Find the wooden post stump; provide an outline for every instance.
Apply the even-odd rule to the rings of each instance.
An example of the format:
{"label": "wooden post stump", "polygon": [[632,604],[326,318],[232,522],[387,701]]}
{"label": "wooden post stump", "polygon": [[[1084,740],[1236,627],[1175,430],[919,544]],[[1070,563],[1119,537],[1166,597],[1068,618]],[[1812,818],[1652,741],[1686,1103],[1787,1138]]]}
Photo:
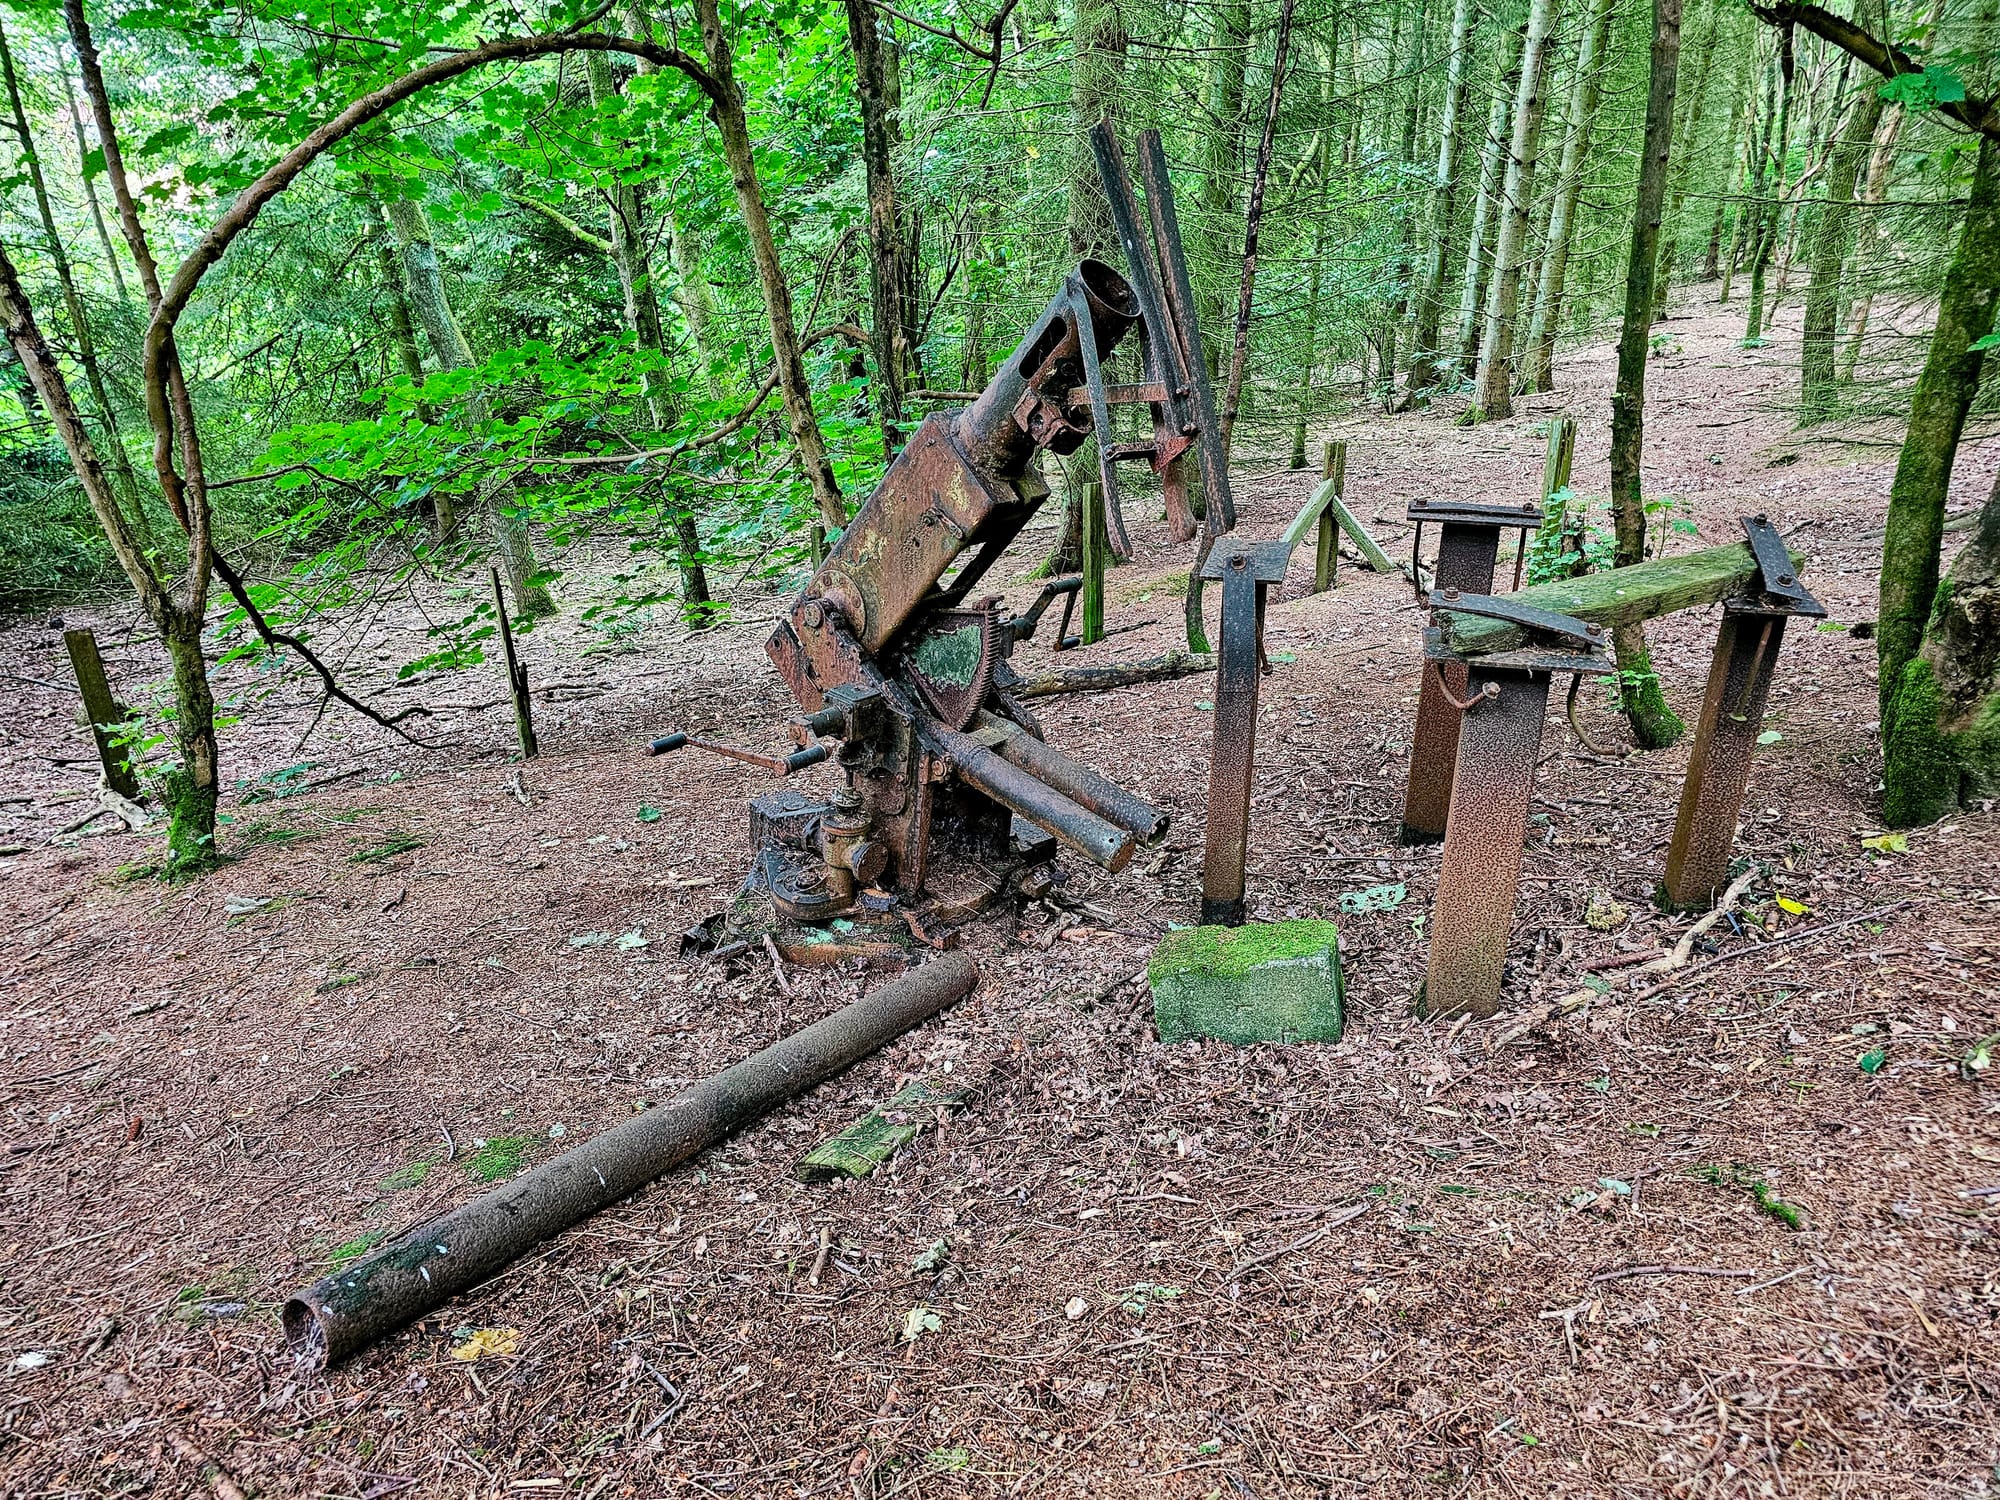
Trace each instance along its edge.
{"label": "wooden post stump", "polygon": [[1081,644],[1087,646],[1104,640],[1104,592],[1106,525],[1104,493],[1100,481],[1089,480],[1078,483],[1076,502],[1081,508],[1082,596]]}
{"label": "wooden post stump", "polygon": [[93,631],[86,629],[65,630],[64,638],[83,699],[85,713],[103,771],[106,786],[126,799],[138,798],[139,785],[125,746],[116,737],[117,727],[130,717],[129,710],[117,702],[111,691]]}
{"label": "wooden post stump", "polygon": [[[1325,592],[1337,586],[1338,526],[1334,509],[1330,504],[1321,513],[1318,525],[1313,593]],[[1327,439],[1323,445],[1323,481],[1332,485],[1334,498],[1344,494],[1344,474],[1347,446],[1346,440]]]}
{"label": "wooden post stump", "polygon": [[523,759],[535,758],[538,753],[538,745],[532,721],[532,708],[526,668],[518,661],[506,600],[502,588],[498,566],[489,568],[505,665]]}

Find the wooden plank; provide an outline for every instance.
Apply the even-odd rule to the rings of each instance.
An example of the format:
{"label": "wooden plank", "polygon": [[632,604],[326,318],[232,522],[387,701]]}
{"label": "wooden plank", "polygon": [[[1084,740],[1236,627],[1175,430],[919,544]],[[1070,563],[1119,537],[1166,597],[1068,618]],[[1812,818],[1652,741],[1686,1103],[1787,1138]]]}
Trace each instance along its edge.
{"label": "wooden plank", "polygon": [[72,628],[63,635],[83,699],[85,714],[103,770],[105,785],[124,799],[136,799],[140,792],[126,747],[115,736],[117,726],[121,726],[130,714],[112,695],[93,630]]}
{"label": "wooden plank", "polygon": [[[1530,586],[1508,596],[1510,600],[1566,614],[1587,622],[1615,626],[1639,622],[1675,611],[1710,604],[1749,590],[1761,577],[1748,543],[1738,543],[1614,570]],[[1502,621],[1442,611],[1440,616],[1450,649],[1466,656],[1520,648],[1529,642],[1525,630]],[[1803,556],[1793,553],[1794,567],[1803,568]]]}
{"label": "wooden plank", "polygon": [[799,1161],[794,1174],[804,1182],[824,1182],[839,1178],[859,1179],[868,1175],[919,1134],[925,1124],[934,1121],[939,1110],[956,1108],[970,1095],[970,1088],[953,1089],[919,1079],[903,1086],[893,1097],[815,1148]]}
{"label": "wooden plank", "polygon": [[[1329,590],[1337,584],[1338,553],[1336,522],[1323,508],[1319,517],[1313,589],[1315,594]],[[1323,444],[1322,479],[1333,484],[1336,496],[1344,491],[1344,474],[1347,452],[1346,440],[1326,439]]]}

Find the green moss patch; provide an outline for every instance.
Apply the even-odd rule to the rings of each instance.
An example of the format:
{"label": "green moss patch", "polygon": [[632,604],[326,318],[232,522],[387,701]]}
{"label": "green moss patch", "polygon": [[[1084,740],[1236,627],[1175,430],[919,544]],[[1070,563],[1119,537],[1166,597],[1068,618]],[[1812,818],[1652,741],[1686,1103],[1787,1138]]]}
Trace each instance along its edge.
{"label": "green moss patch", "polygon": [[1263,1042],[1338,1041],[1345,1023],[1338,929],[1332,921],[1301,919],[1233,928],[1210,926],[1170,933],[1158,946],[1148,967],[1160,1040],[1170,1043],[1204,1036],[1240,1045]]}
{"label": "green moss patch", "polygon": [[466,1169],[476,1181],[492,1182],[511,1177],[520,1170],[525,1158],[537,1143],[537,1137],[522,1134],[494,1138],[485,1142],[476,1153],[466,1160]]}

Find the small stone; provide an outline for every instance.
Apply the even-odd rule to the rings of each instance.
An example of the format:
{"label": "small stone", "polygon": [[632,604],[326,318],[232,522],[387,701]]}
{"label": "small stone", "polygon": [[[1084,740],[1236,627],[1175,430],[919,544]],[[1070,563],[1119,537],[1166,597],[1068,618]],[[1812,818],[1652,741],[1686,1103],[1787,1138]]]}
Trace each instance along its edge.
{"label": "small stone", "polygon": [[1202,1036],[1239,1045],[1263,1042],[1339,1041],[1344,1023],[1338,929],[1333,922],[1313,918],[1232,927],[1206,926],[1170,933],[1156,948],[1148,969],[1159,1039],[1169,1043]]}
{"label": "small stone", "polygon": [[1075,1321],[1083,1317],[1088,1309],[1088,1304],[1082,1296],[1072,1297],[1065,1308],[1065,1316],[1070,1321]]}

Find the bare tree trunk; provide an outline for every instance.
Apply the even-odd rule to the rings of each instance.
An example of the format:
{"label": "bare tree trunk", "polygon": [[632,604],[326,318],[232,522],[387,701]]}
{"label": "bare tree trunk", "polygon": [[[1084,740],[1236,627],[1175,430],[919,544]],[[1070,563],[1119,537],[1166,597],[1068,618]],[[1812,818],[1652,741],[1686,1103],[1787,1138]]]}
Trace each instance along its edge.
{"label": "bare tree trunk", "polygon": [[893,130],[883,56],[884,48],[872,0],[845,0],[862,120],[863,152],[868,204],[867,234],[873,353],[876,365],[875,402],[886,454],[893,455],[900,445],[906,349],[902,292],[903,273],[893,160]]}
{"label": "bare tree trunk", "polygon": [[1763,171],[1765,163],[1760,159],[1755,193],[1758,201],[1751,258],[1750,284],[1744,344],[1761,342],[1764,326],[1766,280],[1778,236],[1782,204],[1788,192],[1786,180],[1795,70],[1791,31],[1779,32],[1778,79],[1775,120],[1767,153],[1775,173],[1767,194]]}
{"label": "bare tree trunk", "polygon": [[1852,200],[1861,164],[1881,121],[1885,106],[1873,80],[1865,80],[1844,134],[1829,161],[1826,198],[1812,248],[1802,347],[1801,417],[1806,423],[1824,420],[1833,414],[1835,389],[1835,349],[1845,263],[1851,234]]}
{"label": "bare tree trunk", "polygon": [[142,536],[151,532],[137,478],[121,438],[115,412],[104,380],[91,325],[74,277],[63,234],[56,225],[39,154],[26,115],[12,53],[4,31],[0,29],[0,73],[4,74],[13,125],[44,233],[44,244],[53,266],[76,341],[77,362],[82,369],[105,436],[105,447],[118,496]]}
{"label": "bare tree trunk", "polygon": [[1733,49],[1738,63],[1731,75],[1729,124],[1722,141],[1722,153],[1725,166],[1723,192],[1717,195],[1700,277],[1705,282],[1716,282],[1722,274],[1720,261],[1727,206],[1737,187],[1737,176],[1742,160],[1738,137],[1744,130],[1746,112],[1754,100],[1754,47],[1742,46]]}
{"label": "bare tree trunk", "polygon": [[1263,205],[1295,11],[1295,0],[1281,0],[1267,113],[1259,143],[1246,218],[1243,265],[1224,412],[1222,418],[1224,453],[1229,454],[1241,401],[1246,368]]}
{"label": "bare tree trunk", "polygon": [[[1202,228],[1216,265],[1226,267],[1236,259],[1236,228],[1242,221],[1237,193],[1243,176],[1242,147],[1245,107],[1244,94],[1251,26],[1250,0],[1221,0],[1215,11],[1206,88],[1208,127],[1204,139],[1204,167],[1199,194]],[[1221,329],[1228,311],[1219,281],[1208,291],[1197,281],[1198,318],[1204,328]],[[1220,340],[1210,339],[1205,348],[1212,378],[1219,374]],[[1105,0],[1078,0],[1079,37],[1086,7],[1096,10]],[[1119,68],[1123,67],[1124,29],[1119,24]]]}
{"label": "bare tree trunk", "polygon": [[1603,59],[1617,0],[1595,0],[1582,36],[1568,111],[1568,125],[1551,209],[1547,239],[1528,340],[1528,361],[1522,384],[1540,392],[1552,391],[1554,350],[1559,334],[1568,262],[1592,129],[1603,91]]}
{"label": "bare tree trunk", "polygon": [[1453,368],[1460,374],[1472,372],[1481,335],[1479,313],[1485,302],[1487,260],[1498,209],[1511,103],[1516,89],[1526,25],[1504,32],[1500,46],[1498,87],[1489,109],[1478,190],[1473,209],[1452,350]]}
{"label": "bare tree trunk", "polygon": [[1444,282],[1454,221],[1464,133],[1460,124],[1468,94],[1471,42],[1477,15],[1475,0],[1456,0],[1447,51],[1445,88],[1441,108],[1437,163],[1432,192],[1421,286],[1417,297],[1412,357],[1407,384],[1411,391],[1426,389],[1438,383]]}
{"label": "bare tree trunk", "polygon": [[[398,242],[408,296],[440,370],[470,369],[479,363],[451,306],[433,239],[429,215],[419,201],[392,197],[383,206]],[[511,476],[503,475],[482,482],[477,500],[507,571],[516,609],[523,617],[540,618],[556,614],[554,599],[538,577],[539,569],[525,522],[506,510],[514,489]],[[471,399],[468,407],[475,422],[485,424],[491,413],[484,396]]]}
{"label": "bare tree trunk", "polygon": [[[1886,106],[1875,136],[1860,202],[1873,210],[1864,216],[1860,229],[1857,262],[1864,267],[1880,266],[1891,242],[1878,207],[1884,202],[1894,162],[1895,148],[1905,117],[1904,107],[1899,103]],[[1863,280],[1863,289],[1849,315],[1847,340],[1837,376],[1842,383],[1852,383],[1865,339],[1872,306],[1874,277]]]}
{"label": "bare tree trunk", "polygon": [[[621,178],[611,195],[608,244],[620,280],[625,324],[640,349],[665,357],[667,352],[650,259],[645,247],[646,219],[643,190]],[[673,519],[684,616],[691,627],[698,630],[713,622],[712,596],[702,557],[702,545],[694,515],[675,502]],[[649,372],[644,380],[645,400],[653,428],[664,435],[675,425],[672,404],[661,377]],[[601,106],[620,92],[607,54],[591,53],[585,61],[593,100]]]}
{"label": "bare tree trunk", "polygon": [[1746,240],[1757,219],[1757,204],[1761,202],[1763,175],[1772,111],[1769,100],[1775,69],[1775,60],[1766,60],[1751,80],[1747,101],[1748,112],[1742,147],[1742,155],[1732,179],[1729,198],[1738,200],[1722,271],[1718,303],[1727,306]]}
{"label": "bare tree trunk", "polygon": [[1691,88],[1679,91],[1680,98],[1674,155],[1670,176],[1671,190],[1655,283],[1654,321],[1664,318],[1675,272],[1682,227],[1683,209],[1703,122],[1710,75],[1718,38],[1727,13],[1719,4],[1710,8],[1709,23],[1696,46]]}
{"label": "bare tree trunk", "polygon": [[108,230],[96,188],[94,175],[87,168],[91,150],[67,70],[59,67],[56,74],[60,80],[79,155],[79,174],[95,230],[106,258],[106,265],[121,304],[129,301],[129,292],[115,245]]}
{"label": "bare tree trunk", "polygon": [[1476,403],[1487,417],[1510,417],[1514,340],[1521,276],[1538,162],[1541,120],[1544,111],[1547,43],[1555,21],[1556,0],[1531,0],[1509,143],[1480,358]]}
{"label": "bare tree trunk", "polygon": [[[1646,525],[1642,486],[1644,439],[1644,393],[1657,256],[1671,146],[1679,53],[1681,0],[1654,0],[1650,74],[1643,148],[1636,191],[1624,313],[1612,406],[1610,466],[1616,566],[1628,566],[1644,560]],[[1684,727],[1667,705],[1651,663],[1642,623],[1614,630],[1622,705],[1638,744],[1657,749],[1678,739]]]}
{"label": "bare tree trunk", "polygon": [[773,354],[791,436],[825,524],[830,531],[845,526],[847,514],[816,417],[804,364],[789,290],[756,173],[752,143],[741,88],[734,73],[733,48],[720,17],[718,0],[693,0],[708,66],[720,85],[721,99],[712,102],[711,113],[716,122],[764,298],[772,342]]}

